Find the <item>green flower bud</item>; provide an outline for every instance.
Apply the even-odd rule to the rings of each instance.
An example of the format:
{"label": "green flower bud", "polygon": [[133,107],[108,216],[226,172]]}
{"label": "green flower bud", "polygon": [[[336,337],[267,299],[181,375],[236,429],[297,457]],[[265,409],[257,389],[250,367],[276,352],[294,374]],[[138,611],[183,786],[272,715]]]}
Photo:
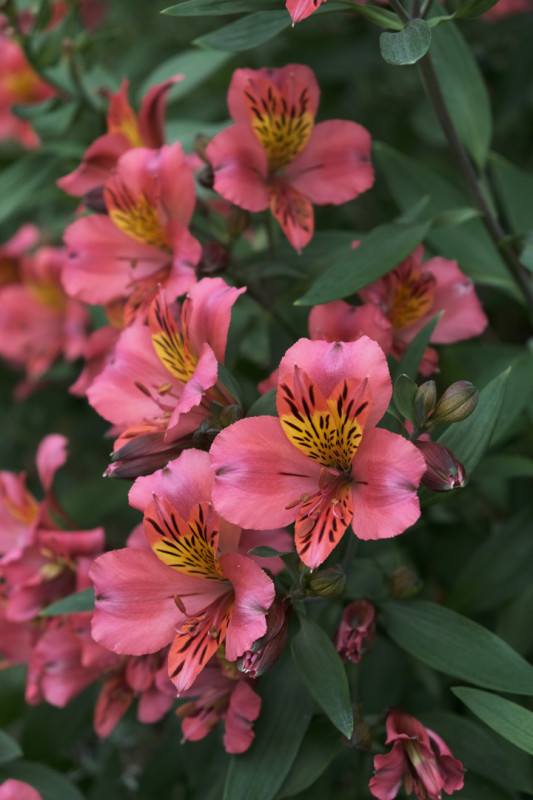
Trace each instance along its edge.
{"label": "green flower bud", "polygon": [[460,422],[470,416],[476,408],[479,396],[478,391],[474,385],[467,381],[459,381],[449,386],[436,404],[435,410],[431,418],[432,423],[436,425],[439,424]]}
{"label": "green flower bud", "polygon": [[332,598],[339,596],[343,592],[346,581],[346,576],[340,564],[317,571],[310,574],[306,582],[308,595],[326,597]]}

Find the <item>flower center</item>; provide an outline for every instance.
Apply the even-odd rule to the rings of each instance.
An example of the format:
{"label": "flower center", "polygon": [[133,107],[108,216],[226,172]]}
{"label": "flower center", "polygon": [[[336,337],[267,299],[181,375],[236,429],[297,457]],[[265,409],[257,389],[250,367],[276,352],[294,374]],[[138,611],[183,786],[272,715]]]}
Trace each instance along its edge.
{"label": "flower center", "polygon": [[193,349],[188,336],[186,322],[189,303],[185,300],[182,313],[183,327],[183,333],[178,332],[176,323],[169,307],[162,297],[158,297],[154,301],[149,313],[149,324],[152,336],[152,343],[159,358],[167,370],[182,383],[187,383],[194,373],[198,363],[198,359]]}
{"label": "flower center", "polygon": [[159,219],[157,211],[144,192],[134,198],[125,185],[115,179],[113,186],[107,185],[104,191],[107,206],[109,210],[109,215],[114,224],[124,233],[139,242],[165,250],[170,250],[171,248],[166,232]]}
{"label": "flower center", "polygon": [[398,281],[394,291],[393,301],[387,315],[395,331],[411,326],[431,310],[434,300],[434,292],[435,278],[429,273],[422,274],[418,271],[414,271],[404,276],[395,271],[395,276]]}

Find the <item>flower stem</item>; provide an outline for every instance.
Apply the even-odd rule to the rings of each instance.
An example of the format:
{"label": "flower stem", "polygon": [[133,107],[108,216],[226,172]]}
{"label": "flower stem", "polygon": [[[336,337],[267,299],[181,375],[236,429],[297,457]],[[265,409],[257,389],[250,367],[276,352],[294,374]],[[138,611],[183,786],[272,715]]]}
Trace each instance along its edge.
{"label": "flower stem", "polygon": [[528,272],[521,264],[518,257],[499,221],[493,212],[482,190],[480,182],[468,155],[460,139],[445,102],[435,69],[429,52],[417,63],[428,96],[453,154],[456,160],[474,205],[481,213],[483,222],[489,234],[493,240],[516,283],[522,292],[528,305],[531,317],[533,317],[533,287]]}
{"label": "flower stem", "polygon": [[411,18],[410,16],[400,1],[401,0],[390,0],[390,4],[399,17],[404,23],[408,23]]}

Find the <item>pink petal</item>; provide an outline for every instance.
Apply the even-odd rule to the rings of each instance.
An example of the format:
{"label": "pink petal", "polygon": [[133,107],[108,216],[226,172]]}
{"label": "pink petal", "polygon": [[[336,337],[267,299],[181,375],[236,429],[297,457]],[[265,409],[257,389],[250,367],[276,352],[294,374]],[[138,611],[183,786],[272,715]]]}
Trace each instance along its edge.
{"label": "pink petal", "polygon": [[269,204],[269,196],[266,184],[268,169],[266,153],[249,125],[239,124],[230,127],[215,136],[206,149],[206,155],[214,170],[214,189],[226,199],[247,210],[256,212],[266,209]]}
{"label": "pink petal", "polygon": [[254,738],[254,734],[252,730],[252,723],[258,718],[261,708],[261,698],[245,680],[241,680],[232,693],[225,722],[225,731],[223,741],[226,752],[233,754],[243,753],[247,750]]}
{"label": "pink petal", "polygon": [[15,779],[7,779],[0,787],[0,800],[43,800],[41,794],[31,785]]}
{"label": "pink petal", "polygon": [[444,309],[445,313],[437,325],[431,339],[431,343],[442,344],[451,343],[479,335],[486,327],[488,321],[477,296],[473,282],[460,271],[457,262],[438,257],[429,260],[423,266],[423,270],[430,272],[436,279],[434,302],[431,314],[433,315]]}
{"label": "pink petal", "polygon": [[298,252],[309,243],[314,231],[314,216],[312,204],[306,196],[286,180],[277,179],[269,184],[269,195],[270,209],[288,239]]}
{"label": "pink petal", "polygon": [[399,791],[404,773],[408,771],[409,767],[401,743],[397,741],[390,753],[375,756],[374,761],[375,774],[371,779],[369,783],[369,788],[371,793],[380,800],[393,800]]}
{"label": "pink petal", "polygon": [[64,465],[67,459],[67,450],[68,442],[67,438],[59,434],[49,434],[40,444],[36,456],[36,463],[37,469],[41,483],[46,492],[50,491],[55,473],[60,467]]}
{"label": "pink petal", "polygon": [[119,158],[130,146],[128,140],[125,135],[119,132],[105,134],[98,138],[89,146],[80,165],[71,173],[57,180],[57,185],[65,192],[76,197],[81,197],[96,188],[103,186],[109,178]]}
{"label": "pink petal", "polygon": [[414,524],[420,515],[419,501],[416,492],[425,469],[425,461],[415,446],[402,437],[381,429],[373,429],[365,431],[352,465],[352,475],[356,483],[352,489],[354,500],[354,513],[352,525],[355,535],[362,539],[376,539],[387,538],[398,535]]}
{"label": "pink petal", "polygon": [[153,148],[160,148],[165,142],[164,120],[165,116],[167,99],[169,91],[176,83],[184,79],[184,74],[177,74],[163,83],[154,86],[147,92],[142,101],[138,116],[139,128],[142,139],[147,146]]}
{"label": "pink petal", "polygon": [[286,0],[286,7],[290,14],[293,23],[296,23],[310,16],[325,0]]}
{"label": "pink petal", "polygon": [[315,204],[332,204],[337,205],[353,199],[373,185],[374,173],[370,160],[370,135],[366,129],[354,122],[341,120],[331,120],[316,125],[304,150],[286,168],[285,177],[288,182],[306,196]]}
{"label": "pink petal", "polygon": [[[176,429],[179,430],[180,417],[200,405],[206,390],[215,385],[218,373],[218,364],[212,349],[208,344],[204,344],[197,364],[193,374],[183,386],[181,394],[174,410],[168,422],[169,435],[175,435]],[[206,412],[202,417],[208,416]]]}
{"label": "pink petal", "polygon": [[208,342],[213,350],[217,360],[223,364],[232,307],[239,295],[246,291],[245,287],[239,289],[229,286],[220,278],[204,278],[190,288],[188,295],[190,302],[190,313],[187,320],[187,331],[195,352],[199,353],[204,342]]}
{"label": "pink petal", "polygon": [[377,342],[386,354],[391,351],[393,334],[392,326],[389,320],[377,306],[370,304],[366,304],[359,306],[352,306],[341,299],[327,304],[315,306],[310,313],[308,325],[311,339],[315,340],[338,341],[348,342],[357,340],[360,336],[365,335]]}
{"label": "pink petal", "polygon": [[301,95],[304,91],[309,99],[309,111],[314,119],[318,107],[320,91],[316,78],[313,72],[308,66],[299,64],[290,64],[280,68],[263,68],[259,70],[239,69],[234,72],[228,92],[228,107],[232,118],[235,122],[250,125],[251,121],[249,108],[246,102],[245,93],[252,88],[254,94],[260,100],[262,96],[268,101],[268,91],[271,86],[277,87],[289,110],[292,105],[298,106]]}
{"label": "pink petal", "polygon": [[184,519],[188,519],[193,505],[210,499],[213,474],[208,453],[199,450],[192,449],[184,451],[177,459],[169,462],[165,468],[158,470],[151,475],[137,478],[129,493],[129,504],[143,512],[152,501],[154,493],[170,502]]}
{"label": "pink petal", "polygon": [[226,658],[230,661],[234,661],[247,650],[251,648],[255,640],[260,638],[265,634],[267,626],[265,616],[275,597],[275,590],[273,582],[253,561],[245,556],[235,553],[228,553],[220,557],[220,563],[226,577],[232,584],[235,594],[235,600],[225,641],[226,649]]}
{"label": "pink petal", "polygon": [[213,502],[219,514],[242,527],[263,530],[287,525],[297,517],[296,505],[303,494],[312,494],[317,488],[321,466],[305,456],[291,444],[283,432],[279,420],[273,417],[261,416],[238,421],[219,433],[211,448],[211,458],[216,477],[213,488]]}
{"label": "pink petal", "polygon": [[326,398],[331,396],[338,385],[343,379],[356,379],[363,380],[367,378],[372,398],[372,402],[366,426],[375,426],[387,409],[392,395],[392,385],[385,356],[378,344],[364,335],[354,342],[338,342],[312,341],[308,339],[300,339],[287,351],[280,364],[279,373],[279,383],[283,382],[287,373],[293,375],[295,365],[305,372]]}

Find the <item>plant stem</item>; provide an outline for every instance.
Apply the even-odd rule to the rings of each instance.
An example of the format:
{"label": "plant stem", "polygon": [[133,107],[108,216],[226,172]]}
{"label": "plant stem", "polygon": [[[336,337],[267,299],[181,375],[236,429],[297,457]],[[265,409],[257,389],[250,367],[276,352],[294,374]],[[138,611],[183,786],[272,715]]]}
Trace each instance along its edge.
{"label": "plant stem", "polygon": [[390,4],[395,11],[399,17],[404,23],[408,23],[410,21],[411,17],[403,6],[400,0],[390,0]]}
{"label": "plant stem", "polygon": [[509,239],[492,210],[481,188],[480,182],[468,155],[460,139],[445,102],[434,66],[429,52],[418,63],[419,68],[426,91],[461,172],[474,205],[481,212],[483,222],[489,234],[493,240],[502,256],[509,271],[526,299],[532,318],[533,316],[533,288],[529,274],[519,261],[518,255],[509,243]]}

